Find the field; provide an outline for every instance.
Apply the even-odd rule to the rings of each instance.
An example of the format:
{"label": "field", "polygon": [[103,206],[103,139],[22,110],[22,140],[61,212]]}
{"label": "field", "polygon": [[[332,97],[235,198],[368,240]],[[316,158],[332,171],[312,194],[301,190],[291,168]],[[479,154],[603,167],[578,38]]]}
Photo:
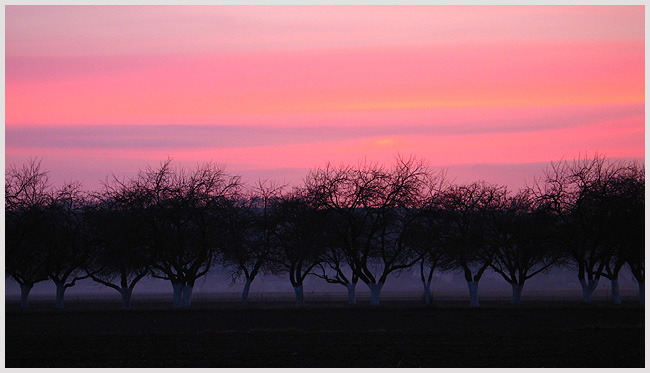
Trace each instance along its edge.
{"label": "field", "polygon": [[360,305],[351,307],[338,300],[320,300],[297,310],[288,299],[241,306],[231,300],[205,299],[195,301],[190,309],[170,310],[168,299],[151,298],[134,303],[134,310],[124,311],[112,300],[68,300],[65,311],[53,309],[51,301],[31,301],[29,310],[20,310],[13,300],[6,301],[5,340],[6,367],[644,367],[644,309],[630,301],[615,307],[601,300],[588,306],[568,301],[533,301],[520,306],[512,306],[501,300],[482,301],[481,309],[468,309],[466,301],[452,300],[425,307],[414,301],[387,298],[379,308]]}

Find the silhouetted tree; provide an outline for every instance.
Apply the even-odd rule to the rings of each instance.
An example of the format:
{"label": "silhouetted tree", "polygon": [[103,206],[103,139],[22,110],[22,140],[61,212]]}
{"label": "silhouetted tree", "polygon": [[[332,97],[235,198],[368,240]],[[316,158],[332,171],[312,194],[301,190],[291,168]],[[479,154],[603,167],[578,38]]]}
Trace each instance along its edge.
{"label": "silhouetted tree", "polygon": [[358,275],[348,267],[348,261],[345,256],[345,252],[338,246],[328,245],[322,256],[322,261],[318,266],[318,272],[314,272],[314,275],[325,280],[327,283],[334,284],[338,284],[346,287],[348,294],[348,304],[352,305],[356,305],[356,285],[358,281]]}
{"label": "silhouetted tree", "polygon": [[166,161],[157,169],[148,168],[145,172],[140,172],[133,186],[143,197],[146,208],[145,215],[149,238],[155,254],[152,275],[157,278],[170,280],[174,291],[173,304],[174,308],[190,306],[192,290],[196,280],[206,274],[210,268],[216,246],[215,232],[217,231],[218,217],[215,211],[224,200],[236,193],[240,187],[239,177],[228,176],[222,167],[209,163],[192,170],[171,168],[171,161]]}
{"label": "silhouetted tree", "polygon": [[493,213],[490,223],[491,232],[490,243],[492,260],[490,266],[493,270],[501,275],[512,287],[512,304],[521,304],[521,295],[525,281],[542,272],[547,270],[556,263],[560,254],[556,249],[556,243],[555,220],[553,215],[542,206],[537,206],[533,197],[528,191],[523,191],[512,197],[508,197],[502,207]]}
{"label": "silhouetted tree", "polygon": [[417,212],[417,216],[410,226],[405,238],[420,258],[418,263],[420,278],[423,288],[423,300],[426,305],[430,305],[432,301],[431,288],[433,277],[436,270],[449,270],[451,266],[444,250],[446,246],[444,239],[447,235],[441,230],[445,225],[440,222],[441,214],[439,209],[434,206],[425,205]]}
{"label": "silhouetted tree", "polygon": [[431,286],[435,271],[447,271],[453,267],[453,263],[450,262],[445,254],[445,241],[446,235],[444,222],[441,222],[445,215],[439,204],[442,194],[448,187],[444,172],[439,174],[430,176],[419,205],[405,235],[406,240],[419,258],[419,273],[423,288],[423,300],[426,305],[430,305],[432,301]]}
{"label": "silhouetted tree", "polygon": [[274,205],[274,215],[276,220],[275,237],[278,243],[273,245],[274,249],[271,259],[275,265],[275,274],[287,273],[295,293],[297,306],[304,306],[304,292],[303,283],[305,279],[321,261],[324,248],[323,212],[313,207],[300,189],[285,195]]}
{"label": "silhouetted tree", "polygon": [[602,157],[597,156],[592,159],[579,159],[572,162],[565,161],[552,164],[545,172],[543,184],[537,183],[533,190],[537,198],[552,209],[560,219],[560,237],[569,263],[576,267],[578,276],[583,292],[583,303],[590,303],[592,294],[596,288],[605,268],[610,262],[614,253],[609,245],[607,221],[608,208],[606,203],[610,180],[616,173],[616,165],[609,162]]}
{"label": "silhouetted tree", "polygon": [[69,183],[54,191],[51,200],[46,209],[47,216],[46,231],[46,236],[49,243],[46,247],[46,253],[45,268],[49,278],[56,284],[56,308],[63,308],[65,291],[76,284],[76,281],[90,277],[84,270],[88,265],[91,253],[91,237],[86,217],[89,206],[89,201],[86,195],[81,191],[80,184],[76,183]]}
{"label": "silhouetted tree", "polygon": [[606,222],[604,226],[608,233],[604,236],[606,251],[604,255],[610,260],[605,264],[605,271],[602,275],[611,281],[612,300],[613,304],[621,304],[618,282],[619,273],[627,261],[639,286],[639,300],[643,304],[644,292],[644,234],[645,228],[644,215],[645,211],[644,200],[645,189],[644,184],[644,168],[635,163],[622,164],[618,163],[603,192],[603,204],[605,208],[602,215]]}
{"label": "silhouetted tree", "polygon": [[244,288],[242,294],[242,303],[247,304],[251,284],[259,273],[268,267],[268,261],[273,251],[275,243],[274,232],[276,225],[272,210],[280,198],[283,187],[267,181],[259,181],[253,191],[245,198],[240,198],[229,201],[227,207],[222,209],[221,228],[219,232],[220,252],[224,265],[232,270],[233,282],[242,277],[244,281]]}
{"label": "silhouetted tree", "polygon": [[45,255],[48,242],[44,229],[47,225],[45,210],[50,201],[48,178],[48,173],[41,168],[41,161],[33,159],[21,166],[11,165],[5,171],[5,273],[10,276],[21,286],[21,308],[27,308],[29,293],[35,283],[47,280],[47,274],[45,270]]}
{"label": "silhouetted tree", "polygon": [[317,269],[313,274],[331,284],[338,284],[345,287],[347,291],[349,305],[356,305],[356,287],[358,280],[358,275],[349,265],[350,260],[346,257],[346,252],[342,248],[344,244],[341,240],[342,236],[338,233],[345,229],[341,225],[345,223],[340,215],[330,209],[321,208],[323,220],[323,226],[325,230],[324,244],[325,248],[322,255],[322,260]]}
{"label": "silhouetted tree", "polygon": [[131,306],[131,296],[135,285],[149,273],[149,269],[152,264],[153,254],[148,237],[144,234],[147,228],[144,224],[144,210],[139,197],[130,187],[127,183],[120,182],[115,179],[112,184],[106,183],[104,192],[99,197],[94,208],[89,211],[89,222],[91,233],[94,238],[92,259],[89,265],[88,272],[93,280],[117,291],[121,294],[123,308],[128,310]]}
{"label": "silhouetted tree", "polygon": [[[363,281],[371,290],[371,305],[378,305],[382,288],[389,274],[411,266],[418,261],[413,259],[411,247],[405,244],[403,232],[410,218],[406,218],[406,210],[418,203],[428,175],[428,170],[423,162],[412,159],[405,160],[398,158],[394,167],[390,171],[375,165],[364,164],[357,167],[343,166],[336,168],[329,165],[325,168],[311,171],[306,179],[306,188],[317,207],[335,212],[340,222],[338,231],[339,241],[348,265],[357,277]],[[350,283],[347,290],[352,291],[354,283]]]}
{"label": "silhouetted tree", "polygon": [[503,206],[507,192],[505,188],[481,182],[477,182],[468,185],[452,186],[442,193],[438,201],[441,217],[440,221],[441,231],[445,232],[441,240],[444,244],[445,255],[455,268],[462,270],[468,285],[470,296],[470,307],[479,307],[478,292],[478,284],[483,274],[492,262],[492,254],[490,250],[489,231],[489,222],[493,214]]}

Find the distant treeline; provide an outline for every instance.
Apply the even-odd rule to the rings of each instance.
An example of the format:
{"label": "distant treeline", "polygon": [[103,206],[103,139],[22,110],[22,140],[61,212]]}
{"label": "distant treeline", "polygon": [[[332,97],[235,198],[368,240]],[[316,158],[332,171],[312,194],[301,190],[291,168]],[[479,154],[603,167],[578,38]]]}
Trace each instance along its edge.
{"label": "distant treeline", "polygon": [[432,172],[422,160],[398,158],[392,168],[366,163],[350,166],[328,166],[309,171],[301,187],[289,189],[269,181],[260,181],[255,185],[244,185],[238,176],[229,175],[223,167],[210,163],[192,169],[173,167],[170,160],[149,168],[128,179],[107,179],[101,191],[83,191],[77,182],[53,188],[38,159],[5,169],[6,273],[21,285],[21,306],[26,308],[29,291],[36,282],[51,280],[56,284],[56,307],[63,307],[64,292],[86,277],[121,292],[124,307],[129,309],[132,290],[142,278],[149,276],[170,281],[173,287],[173,307],[189,307],[194,282],[216,266],[229,270],[233,279],[245,282],[242,299],[246,304],[251,284],[260,272],[287,276],[295,291],[297,305],[304,305],[303,282],[308,275],[346,287],[350,304],[356,304],[355,287],[360,280],[371,289],[371,305],[379,305],[381,290],[389,275],[414,266],[419,268],[425,302],[431,303],[430,285],[435,271],[463,271],[469,289],[471,306],[478,307],[478,285],[484,270],[491,268],[513,286],[512,303],[519,303],[525,281],[556,266],[573,268],[582,286],[584,302],[589,303],[593,292],[602,276],[612,281],[612,302],[619,303],[618,274],[626,264],[639,284],[639,301],[644,303],[644,166],[636,163],[620,163],[597,157],[552,163],[539,180],[514,194],[504,187],[480,182],[457,185],[448,182],[442,172]]}

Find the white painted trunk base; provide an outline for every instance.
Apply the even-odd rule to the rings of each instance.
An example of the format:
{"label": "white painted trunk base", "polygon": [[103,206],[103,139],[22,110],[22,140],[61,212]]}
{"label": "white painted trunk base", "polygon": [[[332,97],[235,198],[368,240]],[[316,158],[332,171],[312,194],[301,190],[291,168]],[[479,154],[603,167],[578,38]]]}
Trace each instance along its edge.
{"label": "white painted trunk base", "polygon": [[298,285],[294,286],[294,291],[296,298],[296,306],[300,307],[305,305],[303,289],[303,286],[301,285]]}
{"label": "white painted trunk base", "polygon": [[645,295],[644,286],[644,282],[640,282],[642,283],[639,283],[639,301],[641,305],[644,305],[645,301]]}
{"label": "white painted trunk base", "polygon": [[56,308],[63,309],[64,307],[64,296],[66,288],[65,287],[65,282],[61,283],[55,283],[56,285]]}
{"label": "white painted trunk base", "polygon": [[591,300],[593,292],[596,288],[598,284],[598,280],[589,280],[588,282],[584,281],[586,280],[580,279],[581,286],[583,291],[583,301],[586,305],[587,304],[591,303]]}
{"label": "white painted trunk base", "polygon": [[510,285],[512,285],[512,299],[511,303],[517,305],[517,304],[521,304],[521,294],[523,289],[523,285],[520,285],[515,283]]}
{"label": "white painted trunk base", "polygon": [[371,296],[370,305],[377,306],[380,304],[380,296],[381,290],[384,284],[385,283],[378,282],[380,283],[369,283],[368,286],[369,287],[371,292]]}
{"label": "white painted trunk base", "polygon": [[125,309],[130,309],[131,307],[131,301],[132,289],[128,287],[122,287],[120,291],[122,298],[122,308]]}
{"label": "white painted trunk base", "polygon": [[611,284],[611,299],[613,304],[621,304],[621,300],[619,288],[619,284],[618,279],[612,279],[614,280],[610,280]]}
{"label": "white painted trunk base", "polygon": [[480,307],[479,302],[477,292],[478,294],[478,282],[469,282],[470,281],[467,282],[470,294],[470,307]]}
{"label": "white painted trunk base", "polygon": [[242,302],[244,305],[248,304],[248,298],[251,285],[252,281],[251,279],[247,278],[245,284],[244,283],[244,288],[242,294]]}
{"label": "white painted trunk base", "polygon": [[348,283],[344,286],[346,286],[348,293],[348,304],[352,305],[356,305],[356,283]]}
{"label": "white painted trunk base", "polygon": [[180,308],[182,304],[182,298],[181,300],[182,294],[183,284],[179,283],[172,283],[173,289],[173,308]]}
{"label": "white painted trunk base", "polygon": [[193,287],[193,286],[188,285],[184,285],[182,289],[182,300],[181,307],[190,307],[191,303],[191,298]]}
{"label": "white painted trunk base", "polygon": [[423,296],[425,305],[427,305],[431,304],[431,298],[432,300],[431,291],[431,282],[429,281],[423,281]]}
{"label": "white painted trunk base", "polygon": [[21,291],[21,308],[28,308],[28,297],[31,290],[33,286],[28,284],[22,284],[24,285],[20,285]]}

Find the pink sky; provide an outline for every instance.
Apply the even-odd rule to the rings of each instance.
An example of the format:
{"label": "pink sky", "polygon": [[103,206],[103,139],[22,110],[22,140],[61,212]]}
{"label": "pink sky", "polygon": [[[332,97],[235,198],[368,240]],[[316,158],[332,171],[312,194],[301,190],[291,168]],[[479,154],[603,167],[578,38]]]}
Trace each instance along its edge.
{"label": "pink sky", "polygon": [[645,111],[644,6],[122,6],[7,6],[5,25],[5,155],[7,163],[20,163],[31,157],[42,157],[54,181],[79,180],[92,190],[109,173],[130,175],[169,156],[187,166],[210,160],[226,164],[228,170],[244,175],[248,181],[266,177],[297,183],[308,169],[328,163],[355,163],[363,159],[390,164],[396,154],[425,158],[434,168],[449,167],[450,175],[461,181],[484,179],[517,187],[541,173],[543,163],[597,152],[612,158],[644,158]]}

